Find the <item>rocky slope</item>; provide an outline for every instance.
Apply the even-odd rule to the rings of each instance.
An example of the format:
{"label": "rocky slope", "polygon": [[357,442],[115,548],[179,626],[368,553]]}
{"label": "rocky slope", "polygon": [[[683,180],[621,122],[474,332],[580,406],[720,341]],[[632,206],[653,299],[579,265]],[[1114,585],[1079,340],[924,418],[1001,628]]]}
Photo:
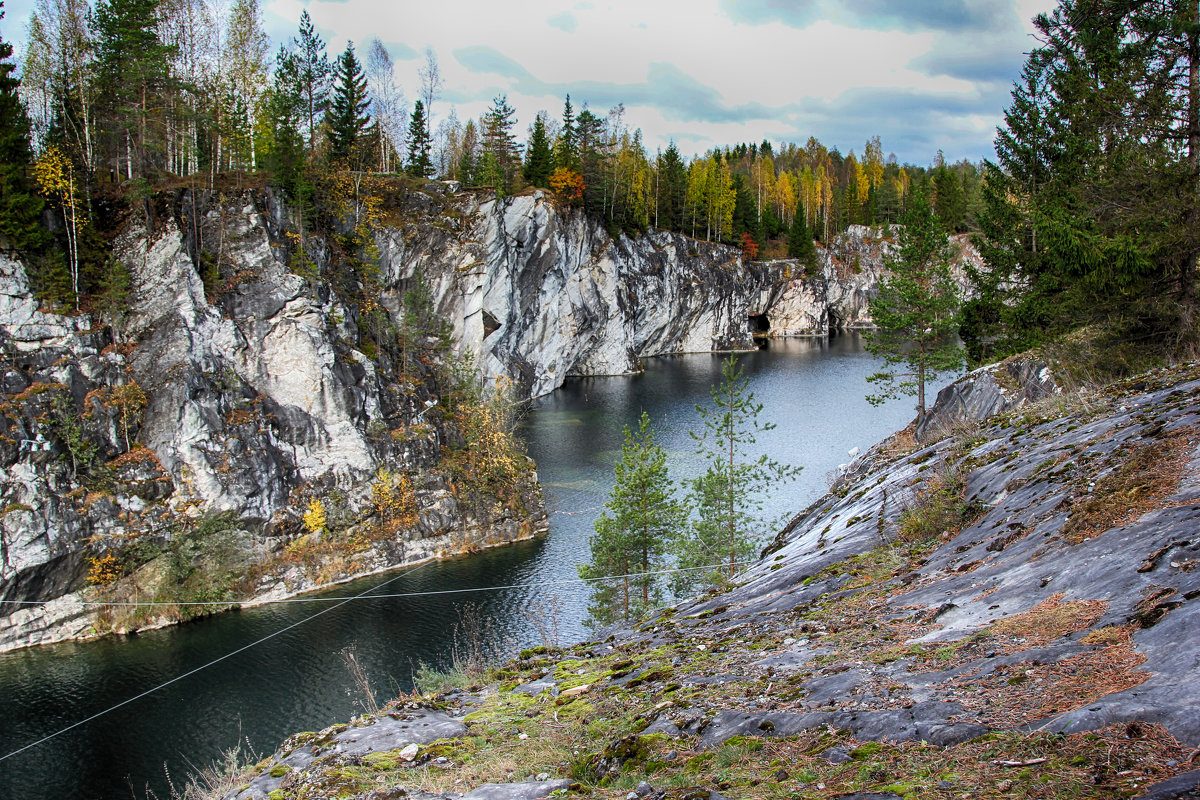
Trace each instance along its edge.
{"label": "rocky slope", "polygon": [[299,734],[224,792],[229,799],[331,795],[346,798],[529,798],[547,796],[686,798],[931,798],[1138,797],[1144,800],[1195,797],[1200,783],[1200,580],[1200,364],[1160,371],[1089,394],[1055,395],[919,445],[909,429],[868,453],[825,496],[791,521],[737,586],[657,613],[637,627],[607,631],[608,637],[563,651],[532,649],[472,687],[398,699],[382,712],[319,733]]}

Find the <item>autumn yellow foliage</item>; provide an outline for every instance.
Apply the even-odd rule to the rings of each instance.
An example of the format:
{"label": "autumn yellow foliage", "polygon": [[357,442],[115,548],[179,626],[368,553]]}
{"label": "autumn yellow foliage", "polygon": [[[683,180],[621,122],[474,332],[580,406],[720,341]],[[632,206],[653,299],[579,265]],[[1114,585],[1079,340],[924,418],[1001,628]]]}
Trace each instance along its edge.
{"label": "autumn yellow foliage", "polygon": [[310,533],[318,534],[322,533],[326,529],[327,521],[326,512],[323,504],[318,498],[313,498],[309,500],[308,508],[303,515],[302,520],[305,527]]}
{"label": "autumn yellow foliage", "polygon": [[101,557],[88,556],[89,570],[86,580],[91,584],[97,586],[107,586],[116,581],[120,576],[120,569],[116,558],[110,553],[106,553]]}

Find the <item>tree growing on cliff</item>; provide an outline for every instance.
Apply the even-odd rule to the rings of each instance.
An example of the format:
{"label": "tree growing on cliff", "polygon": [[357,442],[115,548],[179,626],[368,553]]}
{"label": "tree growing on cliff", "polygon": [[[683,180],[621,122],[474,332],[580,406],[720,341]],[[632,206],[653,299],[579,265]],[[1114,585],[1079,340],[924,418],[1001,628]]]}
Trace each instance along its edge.
{"label": "tree growing on cliff", "polygon": [[408,147],[408,162],[406,166],[406,171],[409,175],[420,178],[429,178],[433,173],[433,168],[430,156],[431,144],[426,115],[423,103],[419,98],[415,103],[409,126]]}
{"label": "tree growing on cliff", "polygon": [[603,513],[595,523],[595,534],[590,540],[591,562],[578,567],[580,577],[586,580],[612,578],[592,583],[589,613],[592,621],[599,625],[637,617],[661,600],[661,581],[658,574],[665,562],[667,543],[674,532],[686,519],[686,510],[675,497],[675,486],[668,476],[665,450],[655,442],[648,413],[643,412],[636,432],[626,427],[621,455],[614,467],[616,480]]}
{"label": "tree growing on cliff", "polygon": [[526,161],[524,168],[524,178],[532,186],[546,188],[549,184],[553,163],[553,155],[550,141],[547,132],[544,111],[535,117],[527,148]]}
{"label": "tree growing on cliff", "polygon": [[918,419],[926,414],[925,386],[942,372],[961,369],[965,353],[958,345],[960,290],[951,273],[952,250],[945,230],[931,209],[923,193],[916,193],[898,240],[898,254],[885,258],[885,265],[890,274],[881,281],[878,295],[870,303],[871,317],[876,329],[867,333],[866,346],[870,352],[885,359],[885,368],[866,379],[880,390],[866,397],[874,406],[900,394],[917,396]]}
{"label": "tree growing on cliff", "polygon": [[818,257],[812,234],[806,222],[804,213],[796,213],[789,230],[788,243],[788,257],[797,259],[809,271],[815,271],[817,267]]}
{"label": "tree growing on cliff", "polygon": [[348,42],[346,49],[338,59],[334,71],[335,80],[332,98],[326,116],[329,132],[329,155],[331,161],[336,162],[356,156],[360,144],[364,139],[370,120],[366,112],[370,104],[365,75],[355,54],[353,44]]}
{"label": "tree growing on cliff", "polygon": [[794,478],[801,468],[782,464],[761,453],[756,459],[750,452],[759,434],[773,430],[775,424],[759,422],[763,406],[756,402],[738,361],[731,355],[723,364],[721,385],[712,388],[713,408],[696,407],[702,421],[703,430],[691,434],[698,444],[698,453],[709,463],[706,471],[691,482],[689,504],[696,512],[691,524],[674,542],[680,570],[672,584],[678,593],[693,589],[708,580],[732,578],[740,565],[754,556],[764,522],[759,517],[766,489]]}

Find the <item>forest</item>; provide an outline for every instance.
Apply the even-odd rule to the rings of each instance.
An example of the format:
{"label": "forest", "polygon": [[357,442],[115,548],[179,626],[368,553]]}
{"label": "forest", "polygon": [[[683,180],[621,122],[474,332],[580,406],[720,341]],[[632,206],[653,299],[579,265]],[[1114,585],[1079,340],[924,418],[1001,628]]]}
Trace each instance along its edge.
{"label": "forest", "polygon": [[1200,248],[1200,58],[1195,7],[1179,2],[1068,0],[1035,20],[1038,44],[1029,56],[995,140],[995,161],[947,163],[939,151],[929,167],[897,163],[876,135],[844,155],[811,137],[802,145],[766,141],[734,144],[686,157],[674,143],[651,154],[620,105],[599,114],[568,94],[560,113],[536,112],[520,137],[518,113],[501,94],[480,118],[460,121],[452,108],[431,124],[445,88],[435,53],[427,50],[412,108],[405,103],[388,50],[378,38],[333,55],[305,11],[291,40],[275,45],[265,34],[258,0],[237,0],[219,16],[201,0],[40,0],[28,23],[27,57],[19,67],[0,38],[0,237],[25,257],[32,280],[44,300],[75,307],[123,282],[111,274],[105,245],[123,208],[166,188],[275,187],[295,210],[296,269],[306,269],[305,228],[327,235],[351,216],[356,235],[341,236],[339,253],[353,267],[370,261],[369,219],[360,200],[365,182],[442,180],[502,196],[538,187],[604,221],[612,233],[661,228],[741,247],[746,258],[813,257],[811,241],[828,240],[851,224],[886,225],[901,222],[919,192],[949,232],[973,232],[987,266],[973,277],[980,295],[963,309],[963,337],[975,362],[1003,356],[1078,327],[1102,323],[1126,349],[1164,342],[1173,352],[1193,346],[1194,267]]}
{"label": "forest", "polygon": [[[517,111],[500,95],[480,118],[460,121],[453,109],[432,125],[444,84],[434,52],[428,51],[412,107],[395,81],[394,61],[379,38],[333,55],[305,11],[291,40],[275,46],[264,32],[259,0],[237,0],[221,15],[203,0],[98,0],[40,0],[28,23],[27,54],[18,71],[6,44],[3,90],[11,112],[5,115],[5,238],[26,255],[32,277],[42,297],[68,305],[104,289],[109,208],[169,187],[218,188],[229,181],[256,182],[282,190],[308,223],[327,226],[340,187],[360,182],[363,175],[440,179],[503,196],[539,187],[603,220],[612,233],[661,228],[742,247],[749,258],[808,254],[812,238],[825,241],[850,225],[898,223],[914,190],[926,190],[943,224],[955,231],[973,230],[980,207],[980,167],[965,161],[948,165],[939,152],[932,168],[898,164],[876,136],[846,155],[810,137],[805,144],[742,143],[687,157],[674,144],[650,154],[638,129],[627,126],[622,105],[599,114],[565,96],[561,116],[538,110],[521,138]],[[52,236],[41,223],[43,211],[57,218]]]}

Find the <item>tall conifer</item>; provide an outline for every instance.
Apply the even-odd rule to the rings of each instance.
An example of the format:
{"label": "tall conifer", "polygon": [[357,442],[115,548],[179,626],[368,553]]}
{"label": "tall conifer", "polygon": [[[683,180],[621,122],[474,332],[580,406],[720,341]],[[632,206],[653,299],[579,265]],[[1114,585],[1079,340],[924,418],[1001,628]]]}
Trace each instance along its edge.
{"label": "tall conifer", "polygon": [[553,157],[543,114],[539,113],[535,118],[527,148],[524,175],[526,181],[533,186],[544,188],[548,187],[553,164]]}
{"label": "tall conifer", "polygon": [[415,101],[408,132],[408,161],[405,168],[408,174],[415,177],[428,178],[434,173],[430,155],[431,147],[430,136],[423,101],[419,99]]}
{"label": "tall conifer", "polygon": [[329,156],[331,161],[341,161],[355,156],[369,124],[370,119],[366,112],[369,105],[366,77],[356,56],[352,42],[348,42],[346,49],[338,59],[334,71],[333,95],[326,116],[329,132]]}
{"label": "tall conifer", "polygon": [[[32,159],[30,143],[30,121],[18,93],[19,80],[12,75],[17,67],[11,62],[12,46],[0,37],[0,233],[8,245],[19,250],[26,250],[39,246],[43,238],[39,222],[39,215],[43,204],[28,178],[28,169]],[[0,20],[4,17],[3,2],[0,0]]]}
{"label": "tall conifer", "polygon": [[657,574],[664,565],[669,538],[686,518],[685,508],[676,500],[674,483],[668,477],[665,450],[655,442],[648,413],[643,412],[636,432],[626,426],[621,455],[614,468],[616,480],[604,511],[595,523],[595,535],[589,539],[591,562],[578,568],[583,579],[611,578],[592,583],[589,611],[593,623],[606,624],[621,619],[634,619],[661,600],[661,577]]}

